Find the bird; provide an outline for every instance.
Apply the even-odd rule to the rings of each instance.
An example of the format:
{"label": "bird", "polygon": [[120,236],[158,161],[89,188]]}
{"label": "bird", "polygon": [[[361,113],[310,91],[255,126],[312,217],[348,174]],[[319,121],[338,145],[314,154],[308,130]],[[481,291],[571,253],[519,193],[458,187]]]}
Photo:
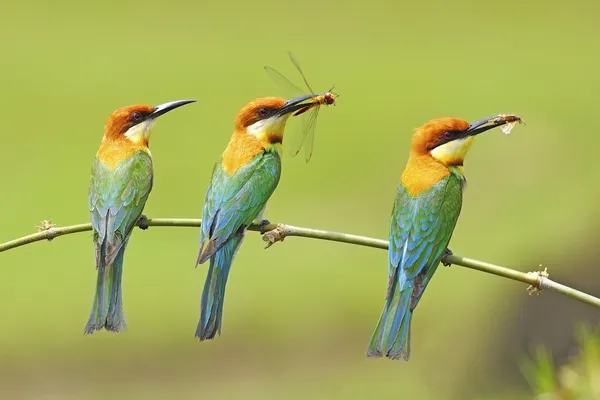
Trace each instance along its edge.
{"label": "bird", "polygon": [[123,312],[122,295],[122,271],[125,250],[133,229],[141,215],[153,185],[153,166],[149,143],[152,128],[157,118],[174,109],[193,102],[196,100],[181,100],[164,103],[157,106],[143,105],[134,105],[118,108],[106,119],[103,138],[93,164],[89,188],[88,206],[91,218],[97,275],[96,290],[89,318],[84,331],[87,335],[103,329],[114,332],[121,332],[127,328]]}
{"label": "bird", "polygon": [[434,119],[417,128],[413,136],[409,157],[401,177],[392,211],[389,238],[388,263],[388,284],[384,309],[368,345],[367,356],[371,358],[384,357],[395,360],[401,358],[408,361],[410,356],[411,318],[417,305],[443,257],[453,253],[447,248],[461,211],[463,191],[466,185],[463,164],[466,155],[472,145],[476,135],[514,120],[513,116],[500,115],[470,123],[460,118],[440,118]]}
{"label": "bird", "polygon": [[279,97],[271,97],[259,98],[249,102],[238,112],[234,124],[234,131],[226,148],[215,164],[205,197],[200,234],[200,248],[196,266],[210,260],[208,271],[201,298],[200,318],[195,334],[200,341],[211,339],[221,332],[223,305],[227,280],[232,262],[243,240],[246,229],[251,223],[259,223],[263,227],[268,224],[268,220],[262,218],[266,204],[279,182],[281,171],[282,146],[286,122],[292,113],[319,105],[318,101],[313,101],[314,95],[304,95],[288,101]]}

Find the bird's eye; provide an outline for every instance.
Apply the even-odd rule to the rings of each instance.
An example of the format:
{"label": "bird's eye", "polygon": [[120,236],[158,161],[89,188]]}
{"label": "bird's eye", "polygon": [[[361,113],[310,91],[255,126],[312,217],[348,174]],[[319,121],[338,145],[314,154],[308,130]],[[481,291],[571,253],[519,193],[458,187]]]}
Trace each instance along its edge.
{"label": "bird's eye", "polygon": [[142,117],[141,113],[137,112],[133,112],[131,115],[132,119],[135,121],[140,121]]}
{"label": "bird's eye", "polygon": [[447,131],[443,133],[443,137],[446,139],[451,139],[452,135],[451,132]]}
{"label": "bird's eye", "polygon": [[262,118],[266,117],[268,114],[268,110],[265,108],[260,108],[258,111],[258,116]]}

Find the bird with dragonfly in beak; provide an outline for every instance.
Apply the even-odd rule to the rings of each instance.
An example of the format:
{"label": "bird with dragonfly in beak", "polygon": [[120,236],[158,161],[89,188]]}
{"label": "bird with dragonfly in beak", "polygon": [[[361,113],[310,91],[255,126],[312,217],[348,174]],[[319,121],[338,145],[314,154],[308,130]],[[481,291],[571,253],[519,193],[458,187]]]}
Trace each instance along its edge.
{"label": "bird with dragonfly in beak", "polygon": [[[195,335],[201,340],[213,339],[221,330],[223,307],[226,285],[232,262],[243,240],[246,229],[251,223],[260,223],[264,228],[269,221],[262,219],[267,202],[277,186],[281,175],[284,134],[285,127],[290,116],[297,116],[318,108],[323,104],[334,104],[335,94],[320,94],[308,94],[289,100],[279,97],[269,97],[256,99],[246,104],[238,113],[234,122],[234,131],[226,148],[214,167],[211,179],[207,189],[202,215],[202,225],[200,233],[200,248],[197,265],[210,260],[207,276],[201,298],[200,318]],[[309,117],[314,119],[316,115],[313,110]]]}

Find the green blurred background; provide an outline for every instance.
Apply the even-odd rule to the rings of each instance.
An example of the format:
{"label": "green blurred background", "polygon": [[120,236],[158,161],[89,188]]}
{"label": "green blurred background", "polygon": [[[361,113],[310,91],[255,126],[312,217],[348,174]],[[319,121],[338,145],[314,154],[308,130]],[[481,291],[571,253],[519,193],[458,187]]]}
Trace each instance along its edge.
{"label": "green blurred background", "polygon": [[[386,238],[395,189],[406,160],[413,129],[431,118],[451,115],[473,120],[499,113],[518,113],[528,122],[506,137],[496,130],[479,137],[465,165],[469,183],[460,220],[450,247],[456,253],[529,271],[543,264],[557,280],[600,295],[600,273],[596,271],[600,192],[597,129],[600,53],[597,1],[549,2],[342,1],[124,2],[111,0],[85,3],[71,0],[48,3],[28,1],[5,2],[0,18],[0,166],[3,188],[0,204],[0,241],[31,233],[43,218],[64,225],[88,221],[87,186],[93,158],[101,139],[104,120],[116,107],[136,103],[155,103],[193,97],[199,102],[162,117],[155,129],[151,145],[155,163],[155,187],[144,212],[151,217],[198,217],[213,164],[227,144],[236,111],[252,98],[285,94],[261,69],[266,63],[301,83],[285,52],[292,49],[316,91],[335,85],[340,95],[337,106],[321,111],[312,161],[287,157],[281,182],[269,205],[266,217],[274,221]],[[559,359],[574,351],[574,328],[580,321],[598,322],[598,311],[549,292],[532,299],[521,284],[458,267],[440,268],[413,318],[412,360],[408,363],[365,359],[366,345],[383,306],[387,276],[385,251],[294,237],[265,251],[259,235],[249,234],[236,260],[229,279],[222,337],[199,344],[194,338],[206,265],[193,269],[198,243],[197,228],[155,228],[135,232],[125,260],[124,303],[129,329],[126,333],[83,335],[95,284],[92,240],[87,232],[27,246],[0,255],[0,393],[3,398],[312,398],[509,399],[532,398],[518,365],[535,344],[546,344]]]}

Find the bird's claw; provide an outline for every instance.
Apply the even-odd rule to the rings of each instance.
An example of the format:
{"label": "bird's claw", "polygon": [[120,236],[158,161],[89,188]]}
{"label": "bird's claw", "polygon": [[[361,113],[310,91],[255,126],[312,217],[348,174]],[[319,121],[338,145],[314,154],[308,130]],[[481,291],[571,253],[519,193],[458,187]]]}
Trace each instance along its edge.
{"label": "bird's claw", "polygon": [[271,224],[269,220],[265,219],[262,219],[259,224],[260,230],[260,234],[263,235],[267,232],[269,231],[269,229],[265,229]]}
{"label": "bird's claw", "polygon": [[138,219],[137,225],[141,230],[145,230],[149,227],[147,223],[148,219],[145,215],[142,214]]}
{"label": "bird's claw", "polygon": [[453,252],[448,248],[447,247],[442,258],[442,264],[446,267],[450,267],[452,264],[446,261],[445,262],[445,257],[452,255],[453,255]]}

